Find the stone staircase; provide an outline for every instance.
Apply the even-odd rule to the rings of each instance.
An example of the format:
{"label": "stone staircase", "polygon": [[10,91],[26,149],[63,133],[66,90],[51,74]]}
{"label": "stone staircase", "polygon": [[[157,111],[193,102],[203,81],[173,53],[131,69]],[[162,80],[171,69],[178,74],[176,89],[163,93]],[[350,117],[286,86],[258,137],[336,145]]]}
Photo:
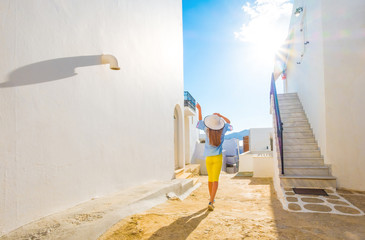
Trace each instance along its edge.
{"label": "stone staircase", "polygon": [[[305,113],[303,109],[300,101],[296,93],[287,93],[285,94],[278,94],[278,99],[281,118],[283,125],[283,140],[284,162],[284,175],[280,175],[281,185],[284,187],[290,188],[294,187],[301,188],[336,188],[336,178],[332,176],[329,166],[324,164],[324,160],[322,156]],[[279,165],[281,164],[279,159]]]}
{"label": "stone staircase", "polygon": [[197,182],[198,184],[198,178],[200,170],[200,165],[198,164],[187,164],[186,166],[185,164],[185,168],[183,168],[175,170],[175,177],[178,179],[192,179],[194,186]]}

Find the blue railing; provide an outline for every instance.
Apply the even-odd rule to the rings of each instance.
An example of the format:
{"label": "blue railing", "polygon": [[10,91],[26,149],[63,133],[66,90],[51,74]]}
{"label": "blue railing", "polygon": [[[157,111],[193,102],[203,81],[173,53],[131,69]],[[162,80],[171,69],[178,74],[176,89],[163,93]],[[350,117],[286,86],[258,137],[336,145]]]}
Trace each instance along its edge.
{"label": "blue railing", "polygon": [[272,74],[271,84],[270,99],[271,102],[271,96],[273,96],[273,101],[275,112],[273,113],[275,116],[277,133],[276,134],[279,147],[281,162],[281,172],[284,176],[284,163],[283,144],[283,124],[281,120],[279,107],[277,95],[276,86],[274,76],[274,74]]}
{"label": "blue railing", "polygon": [[196,109],[196,102],[195,100],[188,91],[184,91],[184,106],[189,107],[193,110],[195,111]]}

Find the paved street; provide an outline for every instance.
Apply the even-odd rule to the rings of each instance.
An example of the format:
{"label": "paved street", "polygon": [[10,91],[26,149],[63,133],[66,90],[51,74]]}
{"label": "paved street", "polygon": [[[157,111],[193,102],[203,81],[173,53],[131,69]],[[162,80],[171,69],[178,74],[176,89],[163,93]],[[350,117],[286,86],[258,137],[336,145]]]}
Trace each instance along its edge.
{"label": "paved street", "polygon": [[[207,176],[200,176],[201,187],[196,190],[184,201],[168,201],[140,214],[134,215],[124,219],[103,235],[100,239],[223,239],[355,239],[365,239],[365,216],[347,216],[325,213],[296,213],[283,210],[281,204],[276,198],[271,179],[261,178],[252,178],[236,177],[232,174],[222,174],[216,199],[215,210],[211,212],[207,211],[208,198],[207,181]],[[340,191],[341,195],[361,210],[365,211],[365,193]]]}

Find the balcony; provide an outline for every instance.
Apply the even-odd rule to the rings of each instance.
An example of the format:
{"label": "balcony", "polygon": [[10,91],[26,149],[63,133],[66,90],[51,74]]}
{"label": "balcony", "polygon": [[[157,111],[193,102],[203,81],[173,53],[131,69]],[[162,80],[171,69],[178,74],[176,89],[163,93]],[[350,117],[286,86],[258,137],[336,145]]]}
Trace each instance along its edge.
{"label": "balcony", "polygon": [[195,115],[196,109],[196,102],[195,100],[188,91],[184,91],[184,110],[185,116],[191,116]]}

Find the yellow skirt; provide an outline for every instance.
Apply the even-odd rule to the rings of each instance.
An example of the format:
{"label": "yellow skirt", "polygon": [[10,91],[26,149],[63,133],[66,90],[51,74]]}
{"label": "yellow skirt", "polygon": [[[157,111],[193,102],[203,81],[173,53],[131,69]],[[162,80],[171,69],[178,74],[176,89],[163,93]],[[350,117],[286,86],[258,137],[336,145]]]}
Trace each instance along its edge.
{"label": "yellow skirt", "polygon": [[222,165],[222,154],[218,155],[212,156],[207,156],[206,159],[206,166],[208,174],[208,181],[211,182],[216,182],[219,180],[219,176],[221,171]]}

